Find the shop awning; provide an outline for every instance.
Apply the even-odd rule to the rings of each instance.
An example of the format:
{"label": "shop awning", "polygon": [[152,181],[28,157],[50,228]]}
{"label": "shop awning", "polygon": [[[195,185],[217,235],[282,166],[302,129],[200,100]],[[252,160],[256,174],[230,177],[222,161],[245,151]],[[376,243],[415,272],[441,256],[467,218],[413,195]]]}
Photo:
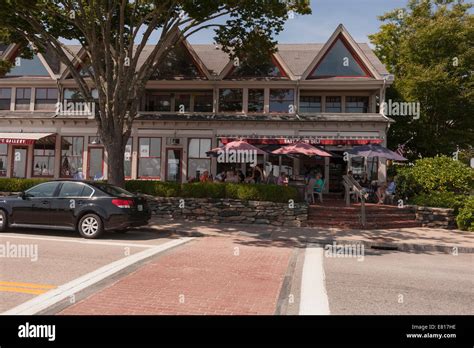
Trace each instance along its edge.
{"label": "shop awning", "polygon": [[[356,145],[379,144],[383,142],[383,140],[379,138],[369,138],[367,137],[354,139],[354,138],[339,139],[318,137],[319,138],[309,137],[288,137],[284,138],[274,137],[248,137],[246,138],[241,138],[246,142],[255,145],[269,145],[273,144],[282,145],[288,145],[303,141],[303,142],[314,145]],[[220,136],[219,139],[224,145],[235,140],[235,137],[224,137]]]}
{"label": "shop awning", "polygon": [[31,133],[21,132],[15,133],[0,133],[0,143],[6,144],[21,145],[25,145],[34,144],[34,142],[38,140],[56,134],[54,133]]}

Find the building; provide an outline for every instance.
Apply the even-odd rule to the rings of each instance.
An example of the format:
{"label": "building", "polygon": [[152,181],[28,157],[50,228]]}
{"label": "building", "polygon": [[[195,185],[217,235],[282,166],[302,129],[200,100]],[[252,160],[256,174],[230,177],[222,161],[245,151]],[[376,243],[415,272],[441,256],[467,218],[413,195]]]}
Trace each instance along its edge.
{"label": "building", "polygon": [[[315,167],[329,180],[328,190],[335,191],[340,190],[340,177],[347,169],[344,152],[355,145],[373,143],[385,145],[387,131],[392,120],[382,114],[378,106],[384,99],[385,88],[391,83],[390,75],[366,43],[356,43],[344,27],[340,25],[325,44],[280,44],[269,65],[258,69],[243,62],[230,61],[228,56],[215,45],[194,45],[184,42],[165,60],[147,86],[124,158],[127,178],[136,179],[153,179],[183,182],[189,181],[205,169],[215,174],[231,164],[218,163],[217,159],[206,155],[209,150],[234,139],[243,139],[257,146],[271,149],[300,140],[319,145],[337,155],[330,159],[282,158],[282,162],[273,156],[258,159],[262,162],[282,165],[285,171],[295,176]],[[18,64],[5,76],[0,78],[0,176],[24,178],[38,177],[55,178],[74,177],[107,178],[106,154],[97,134],[95,122],[86,108],[83,113],[57,112],[57,102],[81,101],[68,70],[52,55],[38,54],[30,60],[17,58],[15,45],[0,47],[2,56]],[[367,170],[372,177],[385,178],[385,161],[374,160],[364,164],[364,159],[352,158],[349,164],[355,172]],[[81,54],[79,46],[70,46],[71,50]]]}

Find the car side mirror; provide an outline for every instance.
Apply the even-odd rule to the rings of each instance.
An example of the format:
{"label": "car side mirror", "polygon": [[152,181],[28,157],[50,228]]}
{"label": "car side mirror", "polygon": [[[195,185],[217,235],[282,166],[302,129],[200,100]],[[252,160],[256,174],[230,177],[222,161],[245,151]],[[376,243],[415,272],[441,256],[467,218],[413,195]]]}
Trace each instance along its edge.
{"label": "car side mirror", "polygon": [[26,197],[26,193],[23,191],[19,193],[19,197],[23,199],[27,198]]}

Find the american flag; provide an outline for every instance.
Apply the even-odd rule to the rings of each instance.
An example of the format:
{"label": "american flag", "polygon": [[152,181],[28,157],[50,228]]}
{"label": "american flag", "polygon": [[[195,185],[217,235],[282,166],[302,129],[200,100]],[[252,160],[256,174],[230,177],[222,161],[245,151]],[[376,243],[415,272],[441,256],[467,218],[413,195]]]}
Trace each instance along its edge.
{"label": "american flag", "polygon": [[404,156],[405,152],[405,144],[398,144],[397,149],[395,151],[398,155],[403,156]]}

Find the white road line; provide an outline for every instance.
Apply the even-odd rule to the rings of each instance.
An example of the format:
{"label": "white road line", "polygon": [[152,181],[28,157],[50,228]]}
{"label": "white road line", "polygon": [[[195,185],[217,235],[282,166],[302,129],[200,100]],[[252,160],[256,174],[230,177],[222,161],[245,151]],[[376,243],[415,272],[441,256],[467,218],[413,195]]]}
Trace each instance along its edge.
{"label": "white road line", "polygon": [[308,247],[305,250],[305,255],[302,274],[301,291],[299,311],[299,315],[326,315],[330,314],[328,298],[325,286],[325,275],[323,265],[323,249],[320,247]]}
{"label": "white road line", "polygon": [[89,244],[101,245],[116,246],[135,247],[144,248],[151,248],[157,245],[139,244],[130,243],[114,242],[110,242],[95,240],[73,239],[67,238],[69,237],[61,238],[37,237],[23,236],[15,235],[11,235],[3,233],[0,237],[0,239],[3,238],[29,239],[34,240],[40,240],[58,242],[66,242],[70,243]]}
{"label": "white road line", "polygon": [[141,260],[188,242],[195,238],[189,237],[174,240],[158,246],[148,249],[111,263],[61,286],[36,297],[9,310],[0,314],[4,315],[33,315],[45,310],[61,301],[98,282]]}

